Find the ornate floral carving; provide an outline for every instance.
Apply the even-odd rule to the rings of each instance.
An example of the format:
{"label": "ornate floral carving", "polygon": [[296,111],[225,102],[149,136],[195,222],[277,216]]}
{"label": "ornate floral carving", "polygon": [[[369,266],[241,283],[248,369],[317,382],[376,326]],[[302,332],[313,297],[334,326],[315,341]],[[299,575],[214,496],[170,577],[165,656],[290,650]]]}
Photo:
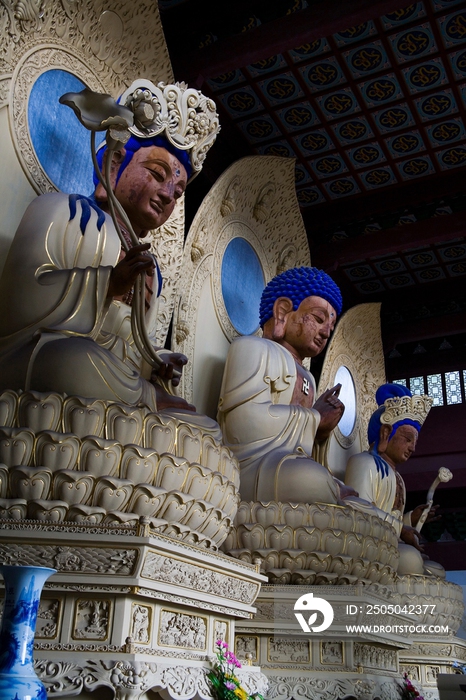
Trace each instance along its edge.
{"label": "ornate floral carving", "polygon": [[12,543],[10,544],[0,543],[0,557],[15,557],[17,563],[23,565],[48,566],[55,568],[59,571],[71,572],[105,574],[116,573],[127,575],[132,573],[136,562],[137,549],[101,548],[70,546],[19,544]]}

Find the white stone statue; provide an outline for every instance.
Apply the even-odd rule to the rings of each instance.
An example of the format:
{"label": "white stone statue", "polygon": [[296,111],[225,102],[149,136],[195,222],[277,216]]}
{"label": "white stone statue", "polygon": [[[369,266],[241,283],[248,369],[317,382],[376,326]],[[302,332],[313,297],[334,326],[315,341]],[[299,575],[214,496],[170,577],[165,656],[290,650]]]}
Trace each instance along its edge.
{"label": "white stone statue", "polygon": [[240,493],[243,501],[280,501],[337,504],[349,491],[312,457],[327,438],[342,416],[344,407],[339,398],[340,385],[333,387],[315,401],[315,381],[303,365],[303,359],[316,356],[324,350],[342,307],[340,290],[327,274],[315,268],[302,267],[290,269],[271,280],[263,292],[260,308],[260,323],[263,329],[263,337],[247,336],[236,339],[231,345],[227,359],[219,401],[218,418],[226,443],[239,460],[241,471]]}
{"label": "white stone statue", "polygon": [[[400,538],[399,548],[400,554],[398,574],[430,574],[444,578],[445,572],[439,564],[423,558],[423,548],[419,543],[419,531],[415,528],[429,503],[418,506],[412,511],[405,513],[406,491],[403,479],[397,469],[400,465],[405,463],[414,452],[419,432],[432,405],[432,399],[427,396],[412,395],[406,387],[395,384],[384,384],[377,390],[376,397],[379,409],[373,413],[368,426],[369,451],[354,455],[349,459],[346,470],[345,483],[359,493],[359,497],[350,496],[347,500],[348,504],[361,511],[377,515],[392,525]],[[436,519],[435,506],[430,509],[428,520]]]}
{"label": "white stone statue", "polygon": [[[82,93],[65,95],[60,100],[73,108],[83,124],[93,131],[110,128],[98,159],[107,178],[100,177],[93,198],[57,193],[44,195],[36,199],[26,211],[12,244],[0,283],[0,389],[48,391],[121,402],[131,405],[145,404],[153,411],[169,407],[193,412],[194,407],[163,389],[157,381],[157,377],[177,383],[186,357],[170,352],[156,356],[153,337],[138,342],[138,334],[144,335],[144,318],[152,328],[162,281],[156,261],[148,252],[150,244],[141,242],[150,230],[158,228],[166,222],[190,180],[198,172],[219,128],[214,103],[183,84],[156,86],[148,81],[138,80],[124,93],[118,105],[107,95],[97,95],[86,89]],[[107,212],[116,210],[112,219]]]}

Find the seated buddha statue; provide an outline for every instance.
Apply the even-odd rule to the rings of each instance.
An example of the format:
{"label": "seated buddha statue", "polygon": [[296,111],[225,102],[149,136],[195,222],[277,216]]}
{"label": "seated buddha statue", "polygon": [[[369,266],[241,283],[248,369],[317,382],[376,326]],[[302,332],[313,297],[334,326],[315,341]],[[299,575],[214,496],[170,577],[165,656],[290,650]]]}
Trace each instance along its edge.
{"label": "seated buddha statue", "polygon": [[[444,578],[446,573],[438,563],[426,559],[419,541],[419,532],[415,527],[428,504],[424,504],[416,507],[413,511],[405,512],[406,492],[404,481],[398,470],[399,466],[405,463],[415,451],[419,433],[432,404],[432,399],[427,396],[413,395],[406,387],[396,384],[384,384],[377,390],[376,399],[379,407],[371,416],[368,427],[369,450],[353,456],[349,459],[346,469],[345,483],[358,491],[359,497],[350,496],[347,501],[349,505],[361,511],[376,515],[393,525],[400,539],[399,545],[400,559],[398,567],[398,574],[429,574]],[[427,517],[427,522],[436,518],[434,505]]]}
{"label": "seated buddha statue", "polygon": [[221,390],[217,417],[224,436],[224,442],[236,456],[240,465],[240,493],[243,501],[267,501],[340,503],[349,492],[316,458],[321,447],[343,415],[344,405],[339,399],[340,385],[330,388],[316,399],[316,385],[313,377],[303,364],[304,359],[318,356],[325,348],[342,308],[342,300],[339,288],[325,272],[311,267],[288,269],[271,280],[264,289],[260,305],[260,323],[264,337],[244,336],[234,340],[228,352]]}
{"label": "seated buddha statue", "polygon": [[[150,231],[159,228],[167,221],[190,180],[198,173],[219,129],[214,103],[186,85],[155,85],[145,80],[138,80],[124,93],[119,105],[106,95],[98,95],[88,90],[63,96],[60,100],[72,107],[84,125],[93,130],[115,125],[125,134],[118,146],[100,148],[97,159],[108,180],[97,179],[94,197],[56,193],[41,195],[27,209],[12,243],[0,282],[0,389],[34,390],[121,402],[133,406],[144,404],[154,411],[166,408],[194,412],[194,407],[161,386],[159,378],[178,384],[175,370],[181,371],[187,357],[166,351],[158,368],[150,366],[135,343],[131,316],[135,283],[145,273],[144,303],[147,326],[154,327],[162,281],[157,261],[149,252],[150,243],[143,241]],[[101,102],[107,111],[100,127],[95,127],[96,117]],[[113,219],[109,216],[111,191],[119,206]]]}

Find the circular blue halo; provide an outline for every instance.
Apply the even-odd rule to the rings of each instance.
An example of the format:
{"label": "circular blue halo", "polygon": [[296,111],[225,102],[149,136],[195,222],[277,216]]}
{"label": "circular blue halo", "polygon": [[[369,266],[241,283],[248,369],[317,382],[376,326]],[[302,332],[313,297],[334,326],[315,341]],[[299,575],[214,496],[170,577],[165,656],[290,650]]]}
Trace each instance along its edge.
{"label": "circular blue halo", "polygon": [[259,329],[259,308],[261,296],[265,285],[264,273],[259,259],[254,249],[246,239],[239,237],[234,237],[227,246],[222,261],[221,278],[222,295],[228,315],[233,326],[242,335],[251,335]]}
{"label": "circular blue halo", "polygon": [[[72,110],[58,101],[60,96],[67,92],[80,92],[87,86],[73,74],[63,70],[53,69],[41,74],[34,83],[28,100],[28,122],[31,139],[34,149],[41,166],[49,178],[58,189],[67,193],[78,193],[88,196],[94,192],[93,177],[93,168],[90,147],[90,132],[80,123]],[[103,140],[106,132],[98,132],[96,136],[96,146]]]}

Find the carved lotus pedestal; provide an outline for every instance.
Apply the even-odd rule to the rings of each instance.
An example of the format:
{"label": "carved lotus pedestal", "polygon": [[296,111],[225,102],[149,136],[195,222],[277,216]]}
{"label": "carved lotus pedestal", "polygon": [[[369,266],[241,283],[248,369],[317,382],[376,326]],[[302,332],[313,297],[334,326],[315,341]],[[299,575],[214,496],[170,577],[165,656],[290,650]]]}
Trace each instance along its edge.
{"label": "carved lotus pedestal", "polygon": [[388,584],[393,582],[399,558],[396,533],[392,526],[375,516],[364,514],[349,507],[321,504],[302,504],[271,502],[266,503],[240,502],[234,526],[223,545],[224,551],[241,560],[252,563],[258,560],[270,583],[285,584],[354,584],[359,582]]}
{"label": "carved lotus pedestal", "polygon": [[[49,566],[59,571],[44,591],[39,609],[35,647],[36,670],[46,686],[50,697],[110,697],[110,688],[118,700],[163,696],[179,700],[211,697],[206,679],[217,638],[233,643],[235,618],[250,616],[263,578],[252,564],[236,561],[217,551],[233,523],[238,504],[239,471],[236,459],[220,441],[218,427],[212,420],[193,416],[190,423],[167,413],[154,414],[146,408],[47,393],[5,391],[0,397],[0,501],[0,562]],[[243,680],[250,692],[264,691],[266,682],[258,668],[246,667]]]}

